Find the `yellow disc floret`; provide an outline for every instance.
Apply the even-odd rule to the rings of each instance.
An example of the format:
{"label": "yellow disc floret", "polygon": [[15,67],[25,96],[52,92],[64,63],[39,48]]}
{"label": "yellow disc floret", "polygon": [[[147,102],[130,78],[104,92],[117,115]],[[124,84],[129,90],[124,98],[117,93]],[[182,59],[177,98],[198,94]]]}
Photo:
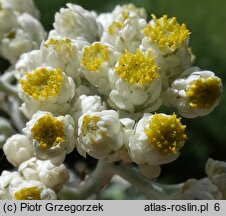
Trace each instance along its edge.
{"label": "yellow disc floret", "polygon": [[91,134],[95,134],[96,130],[100,129],[99,128],[97,125],[97,122],[100,121],[101,118],[98,116],[93,116],[87,115],[83,117],[82,127],[82,131],[81,131],[83,136],[85,136],[89,133]]}
{"label": "yellow disc floret", "polygon": [[38,100],[41,98],[47,98],[51,96],[55,96],[59,94],[60,89],[63,83],[64,77],[63,77],[61,69],[57,68],[52,70],[45,68],[39,68],[27,74],[26,75],[26,79],[20,79],[20,83],[22,88],[25,93],[26,94],[32,97],[36,100]]}
{"label": "yellow disc floret", "polygon": [[71,53],[73,50],[72,43],[71,45],[71,40],[69,39],[68,38],[59,40],[60,39],[54,39],[52,38],[50,39],[44,43],[44,47],[48,48],[49,47],[53,47],[53,49],[57,52],[66,51],[67,53]]}
{"label": "yellow disc floret", "polygon": [[99,43],[96,43],[88,47],[85,47],[83,53],[81,63],[87,70],[92,71],[98,71],[103,63],[109,61],[108,51],[108,47]]}
{"label": "yellow disc floret", "polygon": [[110,35],[112,35],[116,34],[119,30],[123,29],[124,25],[123,23],[117,21],[113,21],[109,27],[108,26],[108,31]]}
{"label": "yellow disc floret", "polygon": [[162,51],[174,52],[174,51],[182,46],[182,45],[187,39],[189,35],[189,31],[184,23],[180,25],[177,21],[176,17],[170,18],[168,19],[167,15],[165,15],[161,18],[159,19],[154,15],[152,15],[153,21],[153,23],[147,25],[144,31],[145,36],[147,37],[150,42],[153,42],[157,44],[158,48]]}
{"label": "yellow disc floret", "polygon": [[35,186],[32,187],[24,188],[20,190],[15,193],[15,199],[18,200],[41,200],[41,196],[40,194],[41,192],[39,188]]}
{"label": "yellow disc floret", "polygon": [[180,118],[176,118],[176,115],[174,114],[170,116],[159,114],[154,114],[152,117],[150,124],[149,122],[149,127],[144,130],[146,131],[144,131],[147,136],[149,140],[150,144],[155,146],[161,154],[166,154],[171,153],[176,154],[178,149],[183,145],[185,138],[186,140],[185,127],[187,126],[182,125],[180,121]]}
{"label": "yellow disc floret", "polygon": [[[108,30],[109,34],[113,36],[114,35],[118,35],[118,34],[120,31],[121,30],[125,27],[125,21],[130,18],[128,11],[122,11],[117,21],[114,21],[109,25]],[[122,41],[122,38],[121,39]]]}
{"label": "yellow disc floret", "polygon": [[221,81],[219,78],[215,77],[209,77],[207,78],[201,78],[196,80],[192,82],[189,88],[186,93],[187,96],[189,100],[189,104],[192,108],[203,109],[201,108],[207,109],[211,108],[219,98],[221,94]]}
{"label": "yellow disc floret", "polygon": [[64,132],[64,127],[62,122],[61,122],[56,118],[48,114],[47,114],[42,117],[38,119],[31,130],[34,141],[35,140],[38,142],[39,148],[43,150],[48,149],[54,146],[55,146],[61,142],[64,141],[65,137]]}
{"label": "yellow disc floret", "polygon": [[158,70],[158,68],[154,61],[154,58],[150,51],[148,54],[142,53],[138,48],[136,52],[137,53],[131,53],[126,50],[124,54],[122,54],[117,67],[115,67],[115,71],[119,77],[120,76],[123,80],[125,80],[130,84],[134,84],[143,85],[151,83],[154,80],[159,77]]}

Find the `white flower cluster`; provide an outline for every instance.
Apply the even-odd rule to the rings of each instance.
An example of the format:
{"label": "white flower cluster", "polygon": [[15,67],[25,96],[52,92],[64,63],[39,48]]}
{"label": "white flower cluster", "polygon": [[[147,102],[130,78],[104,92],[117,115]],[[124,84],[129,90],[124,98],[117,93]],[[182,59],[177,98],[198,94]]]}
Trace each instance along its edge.
{"label": "white flower cluster", "polygon": [[39,13],[34,4],[33,0],[1,0],[0,3],[0,56],[8,60],[13,64],[18,60],[21,54],[30,51],[39,47],[40,43],[44,40],[46,36],[46,32],[37,18],[39,17]]}
{"label": "white flower cluster", "polygon": [[[104,160],[110,163],[120,161],[125,164],[136,164],[143,175],[149,178],[154,178],[160,175],[161,170],[160,166],[173,161],[178,157],[186,139],[185,126],[176,114],[152,113],[157,111],[162,105],[175,107],[181,116],[189,118],[205,115],[212,111],[218,103],[222,90],[221,80],[212,72],[193,67],[194,56],[189,47],[189,37],[190,33],[185,24],[179,24],[175,17],[169,18],[165,15],[159,19],[153,14],[151,20],[147,21],[146,11],[131,4],[116,7],[111,13],[97,14],[88,11],[77,5],[68,3],[66,8],[62,8],[55,15],[54,29],[50,31],[47,39],[43,41],[45,33],[39,22],[27,13],[38,14],[31,0],[25,3],[21,1],[2,1],[0,3],[0,54],[15,64],[15,76],[18,82],[19,96],[22,101],[20,109],[28,120],[22,134],[14,135],[7,140],[3,147],[4,152],[9,162],[18,167],[18,171],[10,173],[5,170],[2,174],[0,184],[0,199],[55,199],[56,195],[53,191],[57,192],[69,178],[67,171],[63,163],[67,155],[76,149],[84,158],[88,155],[94,158]],[[222,176],[217,176],[211,170],[210,175],[212,180],[221,188],[225,188],[221,183]]]}

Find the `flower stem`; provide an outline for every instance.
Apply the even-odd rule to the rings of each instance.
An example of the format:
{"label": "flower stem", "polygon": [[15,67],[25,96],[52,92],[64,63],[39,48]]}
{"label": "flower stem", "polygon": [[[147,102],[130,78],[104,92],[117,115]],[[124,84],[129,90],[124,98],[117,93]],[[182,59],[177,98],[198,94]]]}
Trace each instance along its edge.
{"label": "flower stem", "polygon": [[0,80],[0,91],[4,92],[5,93],[10,96],[14,97],[15,99],[20,100],[18,95],[18,91],[17,91],[16,87],[15,87],[7,82],[4,82],[1,78]]}
{"label": "flower stem", "polygon": [[87,199],[92,195],[98,191],[103,187],[108,184],[113,175],[113,174],[110,169],[111,165],[102,160],[99,160],[97,165],[95,169],[91,175],[83,182],[78,187],[73,189],[65,187],[58,193],[58,197],[61,199],[78,199],[80,200]]}
{"label": "flower stem", "polygon": [[143,176],[139,173],[133,169],[127,166],[121,165],[115,165],[113,168],[113,172],[121,177],[131,183],[132,186],[136,188],[146,196],[147,198],[152,199],[166,199],[171,198],[159,187],[155,186],[151,180]]}

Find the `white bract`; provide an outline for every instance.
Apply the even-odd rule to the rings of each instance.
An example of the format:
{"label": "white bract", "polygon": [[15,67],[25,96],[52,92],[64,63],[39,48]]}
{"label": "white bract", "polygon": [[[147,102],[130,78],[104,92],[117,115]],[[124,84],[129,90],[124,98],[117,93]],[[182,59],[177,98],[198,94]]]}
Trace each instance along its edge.
{"label": "white bract", "polygon": [[60,190],[62,188],[63,184],[69,180],[69,174],[65,166],[65,165],[62,164],[58,166],[53,165],[50,161],[51,160],[44,160],[46,161],[39,160],[34,157],[24,162],[19,166],[18,171],[23,178],[27,180],[36,180],[42,182],[48,188],[50,188],[56,191]]}
{"label": "white bract", "polygon": [[73,4],[70,3],[66,4],[68,8],[62,8],[59,10],[61,11],[56,13],[55,17],[55,21],[53,25],[57,35],[68,37],[72,39],[76,39],[78,37],[82,37],[86,39],[87,41],[91,43],[99,39],[101,34],[102,34],[102,30],[101,26],[96,20],[94,16],[88,11],[84,9],[80,6]]}
{"label": "white bract", "polygon": [[75,85],[71,77],[68,77],[60,68],[44,67],[40,67],[28,73],[23,77],[19,81],[19,95],[23,102],[21,109],[24,114],[30,119],[34,113],[40,110],[44,111],[48,111],[53,113],[56,115],[66,114],[71,108],[70,104],[75,94]]}
{"label": "white bract", "polygon": [[33,151],[32,147],[29,142],[29,141],[25,135],[16,134],[7,139],[7,140],[3,147],[4,154],[5,154],[8,161],[16,167],[20,165],[23,162],[29,159],[33,156]]}
{"label": "white bract", "polygon": [[92,96],[81,95],[77,100],[73,106],[73,110],[71,114],[77,126],[78,121],[81,116],[86,113],[91,112],[98,112],[102,111],[106,109],[106,104],[102,102],[101,98],[100,97],[96,95]]}
{"label": "white bract", "polygon": [[108,158],[122,148],[123,144],[123,134],[120,122],[118,118],[117,112],[113,110],[104,110],[100,112],[93,112],[87,113],[80,117],[78,124],[79,127],[78,132],[78,147],[82,155],[88,154],[95,158],[99,159],[103,159]]}
{"label": "white bract", "polygon": [[42,56],[40,50],[32,50],[32,51],[25,53],[22,54],[19,59],[15,65],[15,76],[18,80],[22,78],[24,76],[29,72],[34,70],[39,67],[42,66]]}
{"label": "white bract", "polygon": [[176,79],[162,96],[163,103],[168,106],[175,107],[178,111],[181,116],[188,118],[193,118],[199,116],[203,116],[208,114],[218,105],[222,91],[222,86],[221,79],[216,76],[213,72],[209,71],[202,71],[198,68],[190,68],[185,70],[181,78]]}
{"label": "white bract", "polygon": [[53,164],[58,165],[62,164],[65,158],[65,156],[73,151],[75,147],[75,140],[76,142],[74,131],[74,122],[70,115],[55,117],[52,113],[46,112],[38,111],[26,125],[26,128],[24,128],[24,132],[28,137],[30,141],[33,146],[35,156],[39,159],[45,160],[50,159]]}
{"label": "white bract", "polygon": [[101,42],[112,44],[114,46],[118,49],[118,51],[122,52],[125,50],[127,50],[134,53],[139,46],[142,40],[142,34],[141,30],[145,27],[147,23],[146,23],[145,19],[142,19],[136,16],[130,16],[130,12],[122,12],[117,18],[116,20],[112,21],[112,23],[108,26],[107,30],[103,32],[103,34],[101,38]]}

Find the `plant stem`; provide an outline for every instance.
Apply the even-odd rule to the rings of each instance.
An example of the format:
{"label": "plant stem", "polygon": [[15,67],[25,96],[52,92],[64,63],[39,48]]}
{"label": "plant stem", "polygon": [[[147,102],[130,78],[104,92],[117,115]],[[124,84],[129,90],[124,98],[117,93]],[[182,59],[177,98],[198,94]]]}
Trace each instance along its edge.
{"label": "plant stem", "polygon": [[127,166],[121,165],[117,165],[113,166],[113,172],[121,177],[131,183],[131,185],[138,189],[141,192],[148,198],[151,199],[169,199],[170,197],[159,187],[155,186],[151,180],[143,176],[139,173],[133,169]]}
{"label": "plant stem", "polygon": [[83,182],[77,188],[73,189],[65,187],[58,193],[58,197],[61,199],[81,199],[79,200],[87,199],[92,195],[98,191],[103,187],[108,184],[113,175],[110,168],[112,164],[107,163],[103,160],[99,160],[97,165],[95,169],[91,175]]}
{"label": "plant stem", "polygon": [[0,91],[4,92],[5,93],[10,96],[14,97],[16,100],[20,100],[19,98],[17,89],[12,85],[6,82],[1,79],[0,80]]}

